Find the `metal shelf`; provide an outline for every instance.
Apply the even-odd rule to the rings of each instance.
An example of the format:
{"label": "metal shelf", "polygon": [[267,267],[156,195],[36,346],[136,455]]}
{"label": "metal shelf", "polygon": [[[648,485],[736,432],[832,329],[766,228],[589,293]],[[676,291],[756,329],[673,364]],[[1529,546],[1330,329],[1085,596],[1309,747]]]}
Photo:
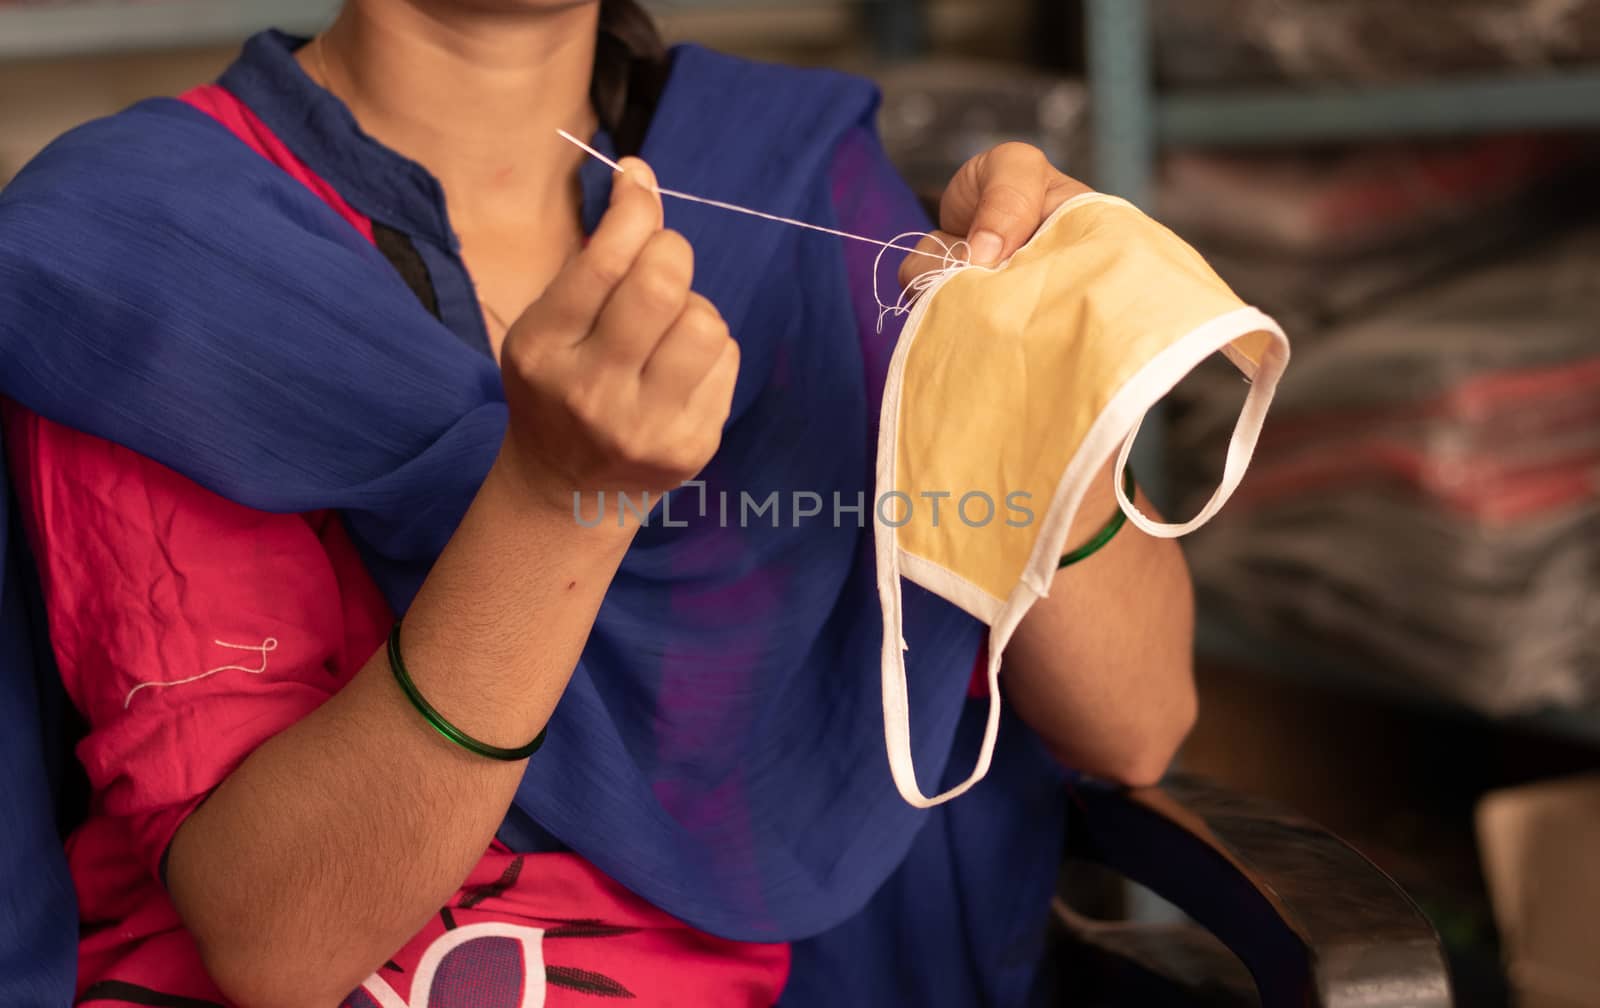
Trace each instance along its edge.
{"label": "metal shelf", "polygon": [[304,32],[317,31],[329,21],[337,9],[337,0],[156,0],[152,2],[93,2],[0,9],[0,61],[227,44],[237,42],[269,26]]}
{"label": "metal shelf", "polygon": [[1101,149],[1097,155],[1097,185],[1139,202],[1150,195],[1157,149],[1162,145],[1268,145],[1315,141],[1349,141],[1383,137],[1461,135],[1524,129],[1600,128],[1600,67],[1536,76],[1462,79],[1386,88],[1159,94],[1155,88],[1151,49],[1149,0],[1086,0],[1091,85]]}
{"label": "metal shelf", "polygon": [[1298,142],[1451,135],[1532,129],[1600,128],[1600,68],[1529,78],[1470,79],[1382,89],[1175,95],[1155,102],[1154,133],[1165,144],[1265,145]]}

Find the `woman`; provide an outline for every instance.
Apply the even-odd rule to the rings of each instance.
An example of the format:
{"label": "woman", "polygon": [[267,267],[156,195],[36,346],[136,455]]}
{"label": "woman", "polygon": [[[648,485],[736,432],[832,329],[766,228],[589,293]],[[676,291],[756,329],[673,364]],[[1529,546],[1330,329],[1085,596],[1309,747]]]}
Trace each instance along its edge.
{"label": "woman", "polygon": [[[799,489],[850,504],[871,487],[875,417],[893,334],[879,335],[871,294],[873,249],[698,207],[664,208],[651,168],[671,186],[881,237],[926,226],[870,130],[870,88],[838,75],[750,65],[690,47],[666,54],[632,0],[352,0],[326,34],[307,43],[270,33],[253,40],[218,85],[148,104],[67,135],[0,197],[0,380],[13,481],[40,579],[61,675],[90,732],[78,749],[95,791],[93,811],[68,844],[83,922],[77,985],[80,1004],[1023,1004],[1034,981],[1068,767],[1133,784],[1155,780],[1192,722],[1191,607],[1182,561],[1171,544],[1122,535],[1062,576],[1007,652],[1008,725],[991,779],[962,801],[926,814],[895,798],[882,755],[871,532],[852,510],[829,522],[719,522],[674,492],[669,520],[574,521],[573,495],[648,491],[659,497],[689,480],[758,500]],[[965,709],[981,627],[930,595],[907,594],[918,766],[964,768],[982,716]],[[1002,147],[969,165],[950,187],[940,223],[982,262],[999,262],[1078,186],[1028,148]],[[1073,534],[1088,541],[1115,508],[1108,469]],[[554,137],[559,127],[623,155],[617,178]]]}

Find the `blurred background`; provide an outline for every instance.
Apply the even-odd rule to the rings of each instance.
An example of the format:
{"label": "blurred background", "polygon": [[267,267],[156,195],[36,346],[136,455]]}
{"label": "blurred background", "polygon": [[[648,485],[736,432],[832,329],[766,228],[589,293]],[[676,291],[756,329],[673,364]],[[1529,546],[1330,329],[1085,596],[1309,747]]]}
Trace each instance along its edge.
{"label": "blurred background", "polygon": [[[908,177],[930,201],[963,160],[1007,138],[1036,143],[1067,171],[1140,203],[1201,249],[1244,297],[1281,318],[1296,354],[1249,477],[1227,511],[1186,544],[1201,593],[1202,722],[1182,757],[1184,768],[1289,803],[1344,835],[1400,881],[1434,921],[1450,948],[1462,1005],[1600,1006],[1600,630],[1600,222],[1592,179],[1600,139],[1600,0],[664,0],[656,5],[667,33],[742,54],[861,71],[883,83],[883,136]],[[0,179],[63,129],[152,93],[173,93],[220,71],[244,35],[269,24],[310,33],[329,18],[332,0],[0,0]],[[1213,487],[1243,389],[1228,366],[1201,370],[1174,393],[1141,445],[1141,474],[1169,513],[1192,511]]]}

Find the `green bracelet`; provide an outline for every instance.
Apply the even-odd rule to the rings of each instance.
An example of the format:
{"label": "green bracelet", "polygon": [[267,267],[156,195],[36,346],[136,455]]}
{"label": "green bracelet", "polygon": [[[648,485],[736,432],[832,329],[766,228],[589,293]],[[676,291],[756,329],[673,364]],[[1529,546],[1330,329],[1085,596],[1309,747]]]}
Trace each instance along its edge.
{"label": "green bracelet", "polygon": [[542,730],[532,742],[520,748],[506,749],[484,743],[473,738],[453,725],[428,703],[412,681],[401,656],[400,639],[401,623],[397,620],[388,638],[387,653],[396,680],[408,699],[430,725],[444,738],[461,748],[480,756],[503,762],[517,762],[527,759],[540,749],[545,740],[546,732]]}
{"label": "green bracelet", "polygon": [[[1088,542],[1062,557],[1058,566],[1058,570],[1080,562],[1102,549],[1113,539],[1126,523],[1126,514],[1119,505],[1113,517],[1101,531]],[[1136,487],[1132,468],[1125,469],[1124,492],[1131,502],[1134,498]]]}

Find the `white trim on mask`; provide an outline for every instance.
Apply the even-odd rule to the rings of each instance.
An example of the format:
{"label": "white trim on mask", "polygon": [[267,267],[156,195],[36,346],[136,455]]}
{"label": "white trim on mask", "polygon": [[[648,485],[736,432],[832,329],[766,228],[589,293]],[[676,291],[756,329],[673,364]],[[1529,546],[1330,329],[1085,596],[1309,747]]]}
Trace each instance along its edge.
{"label": "white trim on mask", "polygon": [[[1245,308],[1221,317],[1202,327],[1170,350],[1185,346],[1191,337],[1202,346],[1220,334],[1235,333],[1223,347],[1233,351],[1232,341],[1250,333],[1263,331],[1275,336],[1258,367],[1244,367],[1249,361],[1236,351],[1227,355],[1252,382],[1231,437],[1222,476],[1216,491],[1195,517],[1184,523],[1157,523],[1142,513],[1128,497],[1122,477],[1144,418],[1144,413],[1124,440],[1115,468],[1115,490],[1118,503],[1131,522],[1151,536],[1171,539],[1183,537],[1208,523],[1230,499],[1247,471],[1278,384],[1288,364],[1290,351],[1286,335],[1274,320],[1255,308]],[[1177,371],[1178,362],[1166,363],[1167,351],[1151,362]],[[1198,360],[1176,376],[1168,390],[1198,364]]]}
{"label": "white trim on mask", "polygon": [[[903,553],[899,547],[897,526],[875,521],[875,560],[883,627],[880,666],[887,757],[895,786],[905,802],[917,808],[931,808],[962,795],[986,776],[992,761],[1001,716],[998,670],[1003,644],[1020,620],[1020,613],[1002,636],[1001,628],[1011,601],[1002,607],[992,596],[940,566]],[[916,582],[959,605],[991,627],[989,669],[990,701],[983,744],[973,772],[962,784],[929,798],[920,791],[911,749],[909,701],[905,652],[910,647],[903,637],[903,600],[901,580],[903,564],[917,571]],[[900,426],[900,409],[906,364],[922,319],[937,290],[954,274],[949,272],[919,298],[905,322],[886,376],[882,405],[876,471],[876,500],[894,488],[897,460],[896,435]],[[966,688],[964,682],[950,684],[951,688]]]}
{"label": "white trim on mask", "polygon": [[902,551],[900,557],[901,576],[939,595],[990,626],[999,618],[1008,602],[997,598],[975,584],[943,566],[920,556]]}

